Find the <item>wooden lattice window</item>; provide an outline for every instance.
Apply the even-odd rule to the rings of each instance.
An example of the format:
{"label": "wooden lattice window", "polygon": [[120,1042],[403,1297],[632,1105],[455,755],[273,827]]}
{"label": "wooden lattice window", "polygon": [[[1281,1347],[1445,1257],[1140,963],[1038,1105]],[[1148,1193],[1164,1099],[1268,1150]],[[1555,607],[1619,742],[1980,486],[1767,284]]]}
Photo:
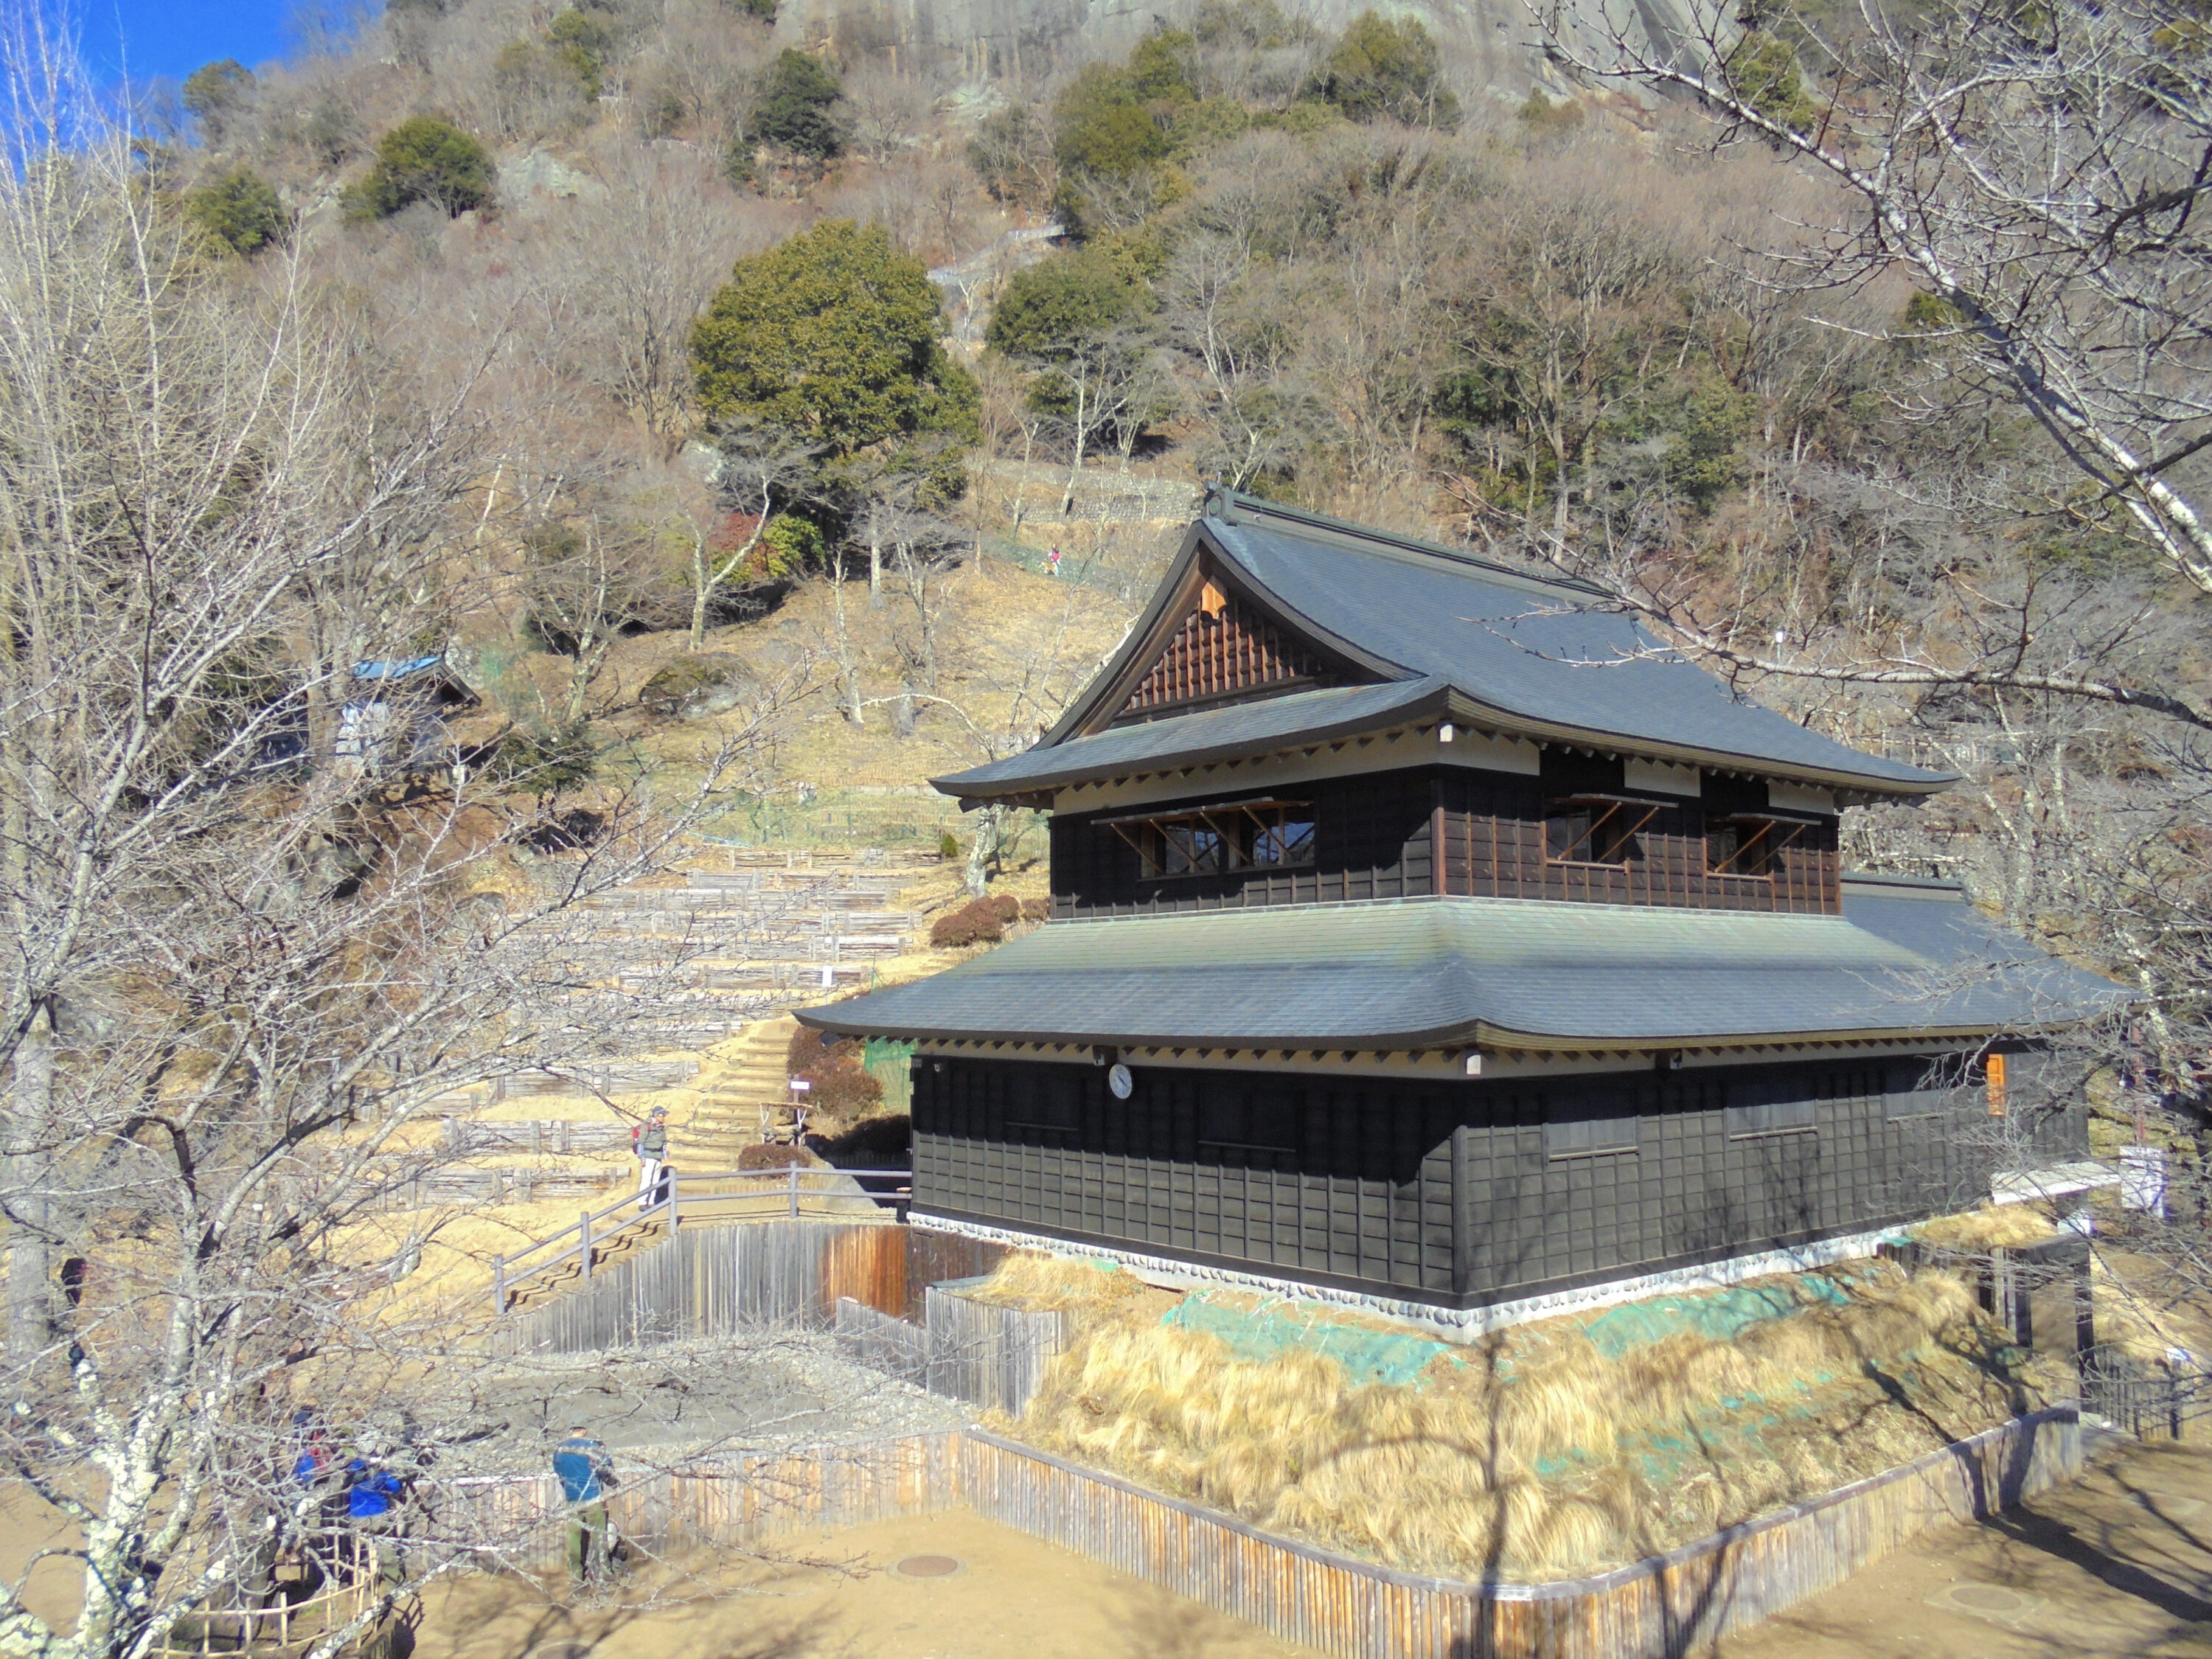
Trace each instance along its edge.
{"label": "wooden lattice window", "polygon": [[1662,808],[1658,804],[1613,796],[1588,794],[1553,798],[1546,802],[1546,858],[1558,863],[1622,865],[1644,857],[1638,835]]}
{"label": "wooden lattice window", "polygon": [[1187,809],[1176,812],[1106,821],[1107,824],[1138,853],[1143,877],[1146,879],[1227,874],[1310,866],[1314,861],[1316,826],[1310,802],[1261,800]]}
{"label": "wooden lattice window", "polygon": [[1124,714],[1317,678],[1323,670],[1320,659],[1299,640],[1285,633],[1209,580],[1202,586],[1196,605],[1126,704]]}
{"label": "wooden lattice window", "polygon": [[1737,814],[1708,819],[1706,831],[1707,868],[1711,873],[1770,878],[1779,868],[1781,854],[1813,827],[1809,823],[1751,814]]}

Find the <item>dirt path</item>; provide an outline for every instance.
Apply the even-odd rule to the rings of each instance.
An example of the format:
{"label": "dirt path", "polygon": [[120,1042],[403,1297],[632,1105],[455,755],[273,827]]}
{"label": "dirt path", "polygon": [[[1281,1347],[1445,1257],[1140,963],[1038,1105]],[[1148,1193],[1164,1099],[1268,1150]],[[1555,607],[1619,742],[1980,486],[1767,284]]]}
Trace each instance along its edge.
{"label": "dirt path", "polygon": [[2212,1655],[2212,1447],[2202,1442],[2124,1446],[2100,1455],[2082,1479],[1986,1526],[1935,1532],[1844,1584],[1720,1646],[1725,1659],[2056,1659]]}
{"label": "dirt path", "polygon": [[[1242,1623],[964,1511],[885,1522],[787,1543],[784,1551],[812,1561],[782,1566],[732,1561],[715,1569],[709,1579],[675,1589],[656,1606],[557,1608],[514,1580],[469,1579],[434,1589],[427,1598],[415,1659],[1298,1659],[1312,1651],[1284,1644]],[[950,1557],[959,1567],[947,1577],[917,1578],[900,1575],[895,1565],[918,1556]]]}

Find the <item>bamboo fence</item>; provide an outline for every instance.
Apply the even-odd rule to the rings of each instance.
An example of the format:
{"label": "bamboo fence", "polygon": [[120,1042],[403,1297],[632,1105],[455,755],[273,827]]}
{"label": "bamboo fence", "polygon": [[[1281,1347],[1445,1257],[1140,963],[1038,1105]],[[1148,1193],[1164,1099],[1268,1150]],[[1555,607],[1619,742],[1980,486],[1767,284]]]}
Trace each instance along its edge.
{"label": "bamboo fence", "polygon": [[[1342,1659],[1669,1659],[1757,1623],[1845,1579],[1939,1523],[1980,1520],[2078,1474],[2081,1446],[2076,1410],[2068,1405],[2015,1419],[1896,1469],[1627,1567],[1585,1578],[1530,1584],[1460,1580],[1404,1573],[1279,1536],[1202,1506],[1164,1496],[975,1429],[695,1466],[617,1491],[610,1507],[623,1534],[663,1545],[752,1546],[793,1531],[853,1524],[958,1506]],[[560,1559],[562,1510],[551,1477],[484,1483],[472,1499],[492,1529],[534,1539],[515,1564],[550,1568]]]}

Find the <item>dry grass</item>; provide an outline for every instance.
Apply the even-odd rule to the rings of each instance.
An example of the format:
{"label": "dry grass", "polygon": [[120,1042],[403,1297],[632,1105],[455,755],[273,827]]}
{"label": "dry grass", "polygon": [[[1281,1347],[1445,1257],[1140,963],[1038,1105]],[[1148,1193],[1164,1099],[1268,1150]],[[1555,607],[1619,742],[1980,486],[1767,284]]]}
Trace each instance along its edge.
{"label": "dry grass", "polygon": [[1000,1269],[986,1294],[1074,1311],[1077,1334],[1014,1431],[1031,1443],[1321,1543],[1413,1571],[1540,1578],[1577,1575],[1632,1560],[1899,1463],[2042,1402],[2034,1361],[2004,1347],[1957,1279],[1886,1268],[1845,1281],[1844,1298],[1759,1323],[1724,1342],[1683,1330],[1607,1359],[1572,1318],[1516,1328],[1431,1362],[1418,1387],[1355,1386],[1335,1360],[1306,1349],[1262,1362],[1243,1358],[1222,1339],[1158,1321],[1168,1296],[1079,1261],[1016,1256]]}
{"label": "dry grass", "polygon": [[1910,1237],[1924,1243],[1954,1249],[1972,1251],[2021,1248],[2043,1243],[2056,1236],[2057,1228],[2041,1204],[2019,1203],[2006,1205],[1986,1205],[1974,1211],[1934,1218],[1909,1229]]}

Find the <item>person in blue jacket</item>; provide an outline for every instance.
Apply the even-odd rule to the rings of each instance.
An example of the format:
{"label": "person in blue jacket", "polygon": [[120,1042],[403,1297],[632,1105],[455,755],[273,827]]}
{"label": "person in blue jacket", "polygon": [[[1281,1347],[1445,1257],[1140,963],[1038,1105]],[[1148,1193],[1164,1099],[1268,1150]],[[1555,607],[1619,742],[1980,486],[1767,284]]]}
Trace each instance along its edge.
{"label": "person in blue jacket", "polygon": [[590,1436],[588,1422],[580,1419],[573,1424],[570,1437],[556,1448],[552,1463],[569,1511],[568,1559],[572,1583],[580,1586],[610,1571],[612,1566],[605,1495],[615,1481],[605,1446]]}
{"label": "person in blue jacket", "polygon": [[397,1542],[399,1535],[399,1503],[404,1492],[401,1481],[380,1462],[378,1443],[364,1439],[344,1468],[346,1512],[354,1532],[367,1541],[367,1576],[396,1581],[403,1574]]}

